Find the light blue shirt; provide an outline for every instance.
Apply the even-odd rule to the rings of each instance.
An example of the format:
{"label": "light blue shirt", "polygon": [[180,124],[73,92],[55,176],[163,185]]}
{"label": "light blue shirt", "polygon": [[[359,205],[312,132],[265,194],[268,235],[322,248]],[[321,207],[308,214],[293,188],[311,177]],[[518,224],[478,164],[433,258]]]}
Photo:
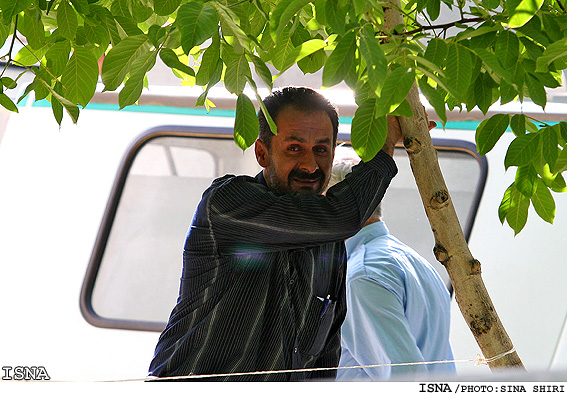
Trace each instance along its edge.
{"label": "light blue shirt", "polygon": [[[348,260],[346,286],[347,290],[347,314],[341,329],[342,333],[340,367],[412,362],[452,360],[453,356],[449,341],[450,313],[450,296],[444,283],[431,264],[410,248],[391,235],[384,222],[376,222],[365,227],[346,242]],[[347,369],[338,369],[337,380],[346,381],[381,381],[391,379],[409,379],[429,374],[452,374],[456,371],[454,363],[440,363],[408,366]]]}

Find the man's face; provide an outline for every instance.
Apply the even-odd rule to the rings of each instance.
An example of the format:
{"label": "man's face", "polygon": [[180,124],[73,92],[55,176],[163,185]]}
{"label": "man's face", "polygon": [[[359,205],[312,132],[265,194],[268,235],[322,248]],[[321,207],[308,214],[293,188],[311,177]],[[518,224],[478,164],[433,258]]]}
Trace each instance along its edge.
{"label": "man's face", "polygon": [[282,109],[275,120],[277,127],[278,134],[272,137],[271,144],[269,151],[261,141],[256,142],[256,155],[259,163],[264,169],[264,176],[270,188],[275,191],[282,193],[288,193],[297,192],[305,194],[320,194],[325,188],[329,180],[334,156],[333,129],[330,118],[325,111],[305,112],[289,106]]}

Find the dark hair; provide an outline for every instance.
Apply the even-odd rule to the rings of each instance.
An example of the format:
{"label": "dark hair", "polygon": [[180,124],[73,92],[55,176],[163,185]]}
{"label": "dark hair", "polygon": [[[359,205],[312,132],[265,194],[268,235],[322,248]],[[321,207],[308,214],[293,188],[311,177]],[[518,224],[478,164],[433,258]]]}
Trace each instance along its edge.
{"label": "dark hair", "polygon": [[[336,144],[338,132],[338,112],[334,105],[329,102],[325,97],[309,88],[303,87],[290,87],[282,88],[273,92],[263,100],[264,105],[274,121],[282,109],[288,106],[292,106],[298,110],[307,112],[322,111],[326,112],[331,121],[333,129],[333,144]],[[259,138],[266,146],[269,150],[273,134],[270,129],[269,125],[261,109],[258,112],[258,116],[260,128],[259,133]]]}

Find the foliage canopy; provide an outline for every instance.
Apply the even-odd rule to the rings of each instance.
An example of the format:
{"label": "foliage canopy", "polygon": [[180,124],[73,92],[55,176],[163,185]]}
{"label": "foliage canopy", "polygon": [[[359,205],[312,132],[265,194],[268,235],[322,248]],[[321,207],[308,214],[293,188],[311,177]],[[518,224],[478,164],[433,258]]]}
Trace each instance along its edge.
{"label": "foliage canopy", "polygon": [[[274,78],[296,64],[306,74],[322,70],[322,86],[330,87],[344,81],[354,91],[358,108],[352,121],[352,143],[363,161],[373,157],[386,140],[386,114],[412,117],[412,111],[405,98],[415,81],[445,125],[448,110],[470,111],[477,106],[485,115],[492,104],[529,99],[544,109],[547,101],[546,88],[560,87],[562,70],[567,68],[567,14],[561,0],[412,0],[401,3],[405,24],[387,32],[384,27],[384,10],[392,4],[378,0],[34,0],[0,0],[0,42],[10,47],[2,59],[7,63],[21,66],[35,75],[19,101],[33,91],[36,100],[49,100],[56,122],[61,123],[64,111],[76,122],[81,109],[93,98],[99,76],[98,60],[104,56],[101,75],[105,91],[119,90],[119,108],[135,104],[147,83],[147,74],[155,64],[158,56],[185,84],[203,86],[203,92],[196,104],[208,108],[213,104],[207,98],[210,88],[221,82],[237,99],[234,135],[236,143],[243,149],[249,147],[257,136],[258,126],[253,103],[244,92],[246,85],[253,89],[259,104],[258,84],[272,88]],[[479,152],[484,155],[492,149],[506,130],[510,129],[516,136],[506,154],[505,167],[517,167],[516,179],[505,192],[498,216],[518,232],[525,226],[530,203],[545,221],[554,222],[555,203],[551,192],[565,192],[567,188],[562,174],[567,168],[567,123],[545,124],[521,114],[497,114],[483,121],[477,129],[476,139]],[[15,89],[19,82],[4,75],[5,67],[0,76],[0,104],[8,110],[17,111],[17,107],[5,93],[6,89]],[[456,21],[435,25],[443,5],[459,13]],[[16,53],[12,53],[16,40],[25,46]]]}

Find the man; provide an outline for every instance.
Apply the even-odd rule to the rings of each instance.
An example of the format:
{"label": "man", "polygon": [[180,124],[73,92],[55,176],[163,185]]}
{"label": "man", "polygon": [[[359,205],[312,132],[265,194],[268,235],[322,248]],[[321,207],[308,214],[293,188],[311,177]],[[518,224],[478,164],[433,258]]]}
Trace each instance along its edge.
{"label": "man", "polygon": [[[370,161],[354,169],[352,176],[330,190],[325,197],[321,195],[329,180],[338,130],[338,116],[333,106],[320,95],[310,89],[289,87],[275,92],[263,101],[277,126],[277,135],[272,134],[263,114],[259,111],[260,135],[254,146],[257,160],[264,170],[255,177],[227,175],[213,181],[197,208],[185,243],[183,271],[178,301],[158,342],[149,375],[164,377],[187,375],[207,375],[318,368],[337,368],[340,354],[340,329],[345,313],[345,292],[346,256],[343,240],[358,232],[380,200],[397,169],[391,157],[395,143],[400,139],[399,125],[393,124],[383,151]],[[213,376],[205,379],[232,380],[298,380],[335,378],[336,369],[305,372]]]}
{"label": "man", "polygon": [[[346,285],[348,311],[342,327],[342,353],[340,361],[340,367],[453,360],[452,351],[449,343],[450,307],[450,296],[444,283],[431,264],[409,247],[390,234],[386,225],[382,220],[380,204],[360,232],[346,241],[348,263]],[[376,381],[392,379],[410,379],[429,374],[451,374],[455,372],[454,362],[390,367],[369,367],[354,369],[339,369],[336,380],[347,381]],[[351,148],[338,147],[329,186],[340,182],[360,160]]]}

